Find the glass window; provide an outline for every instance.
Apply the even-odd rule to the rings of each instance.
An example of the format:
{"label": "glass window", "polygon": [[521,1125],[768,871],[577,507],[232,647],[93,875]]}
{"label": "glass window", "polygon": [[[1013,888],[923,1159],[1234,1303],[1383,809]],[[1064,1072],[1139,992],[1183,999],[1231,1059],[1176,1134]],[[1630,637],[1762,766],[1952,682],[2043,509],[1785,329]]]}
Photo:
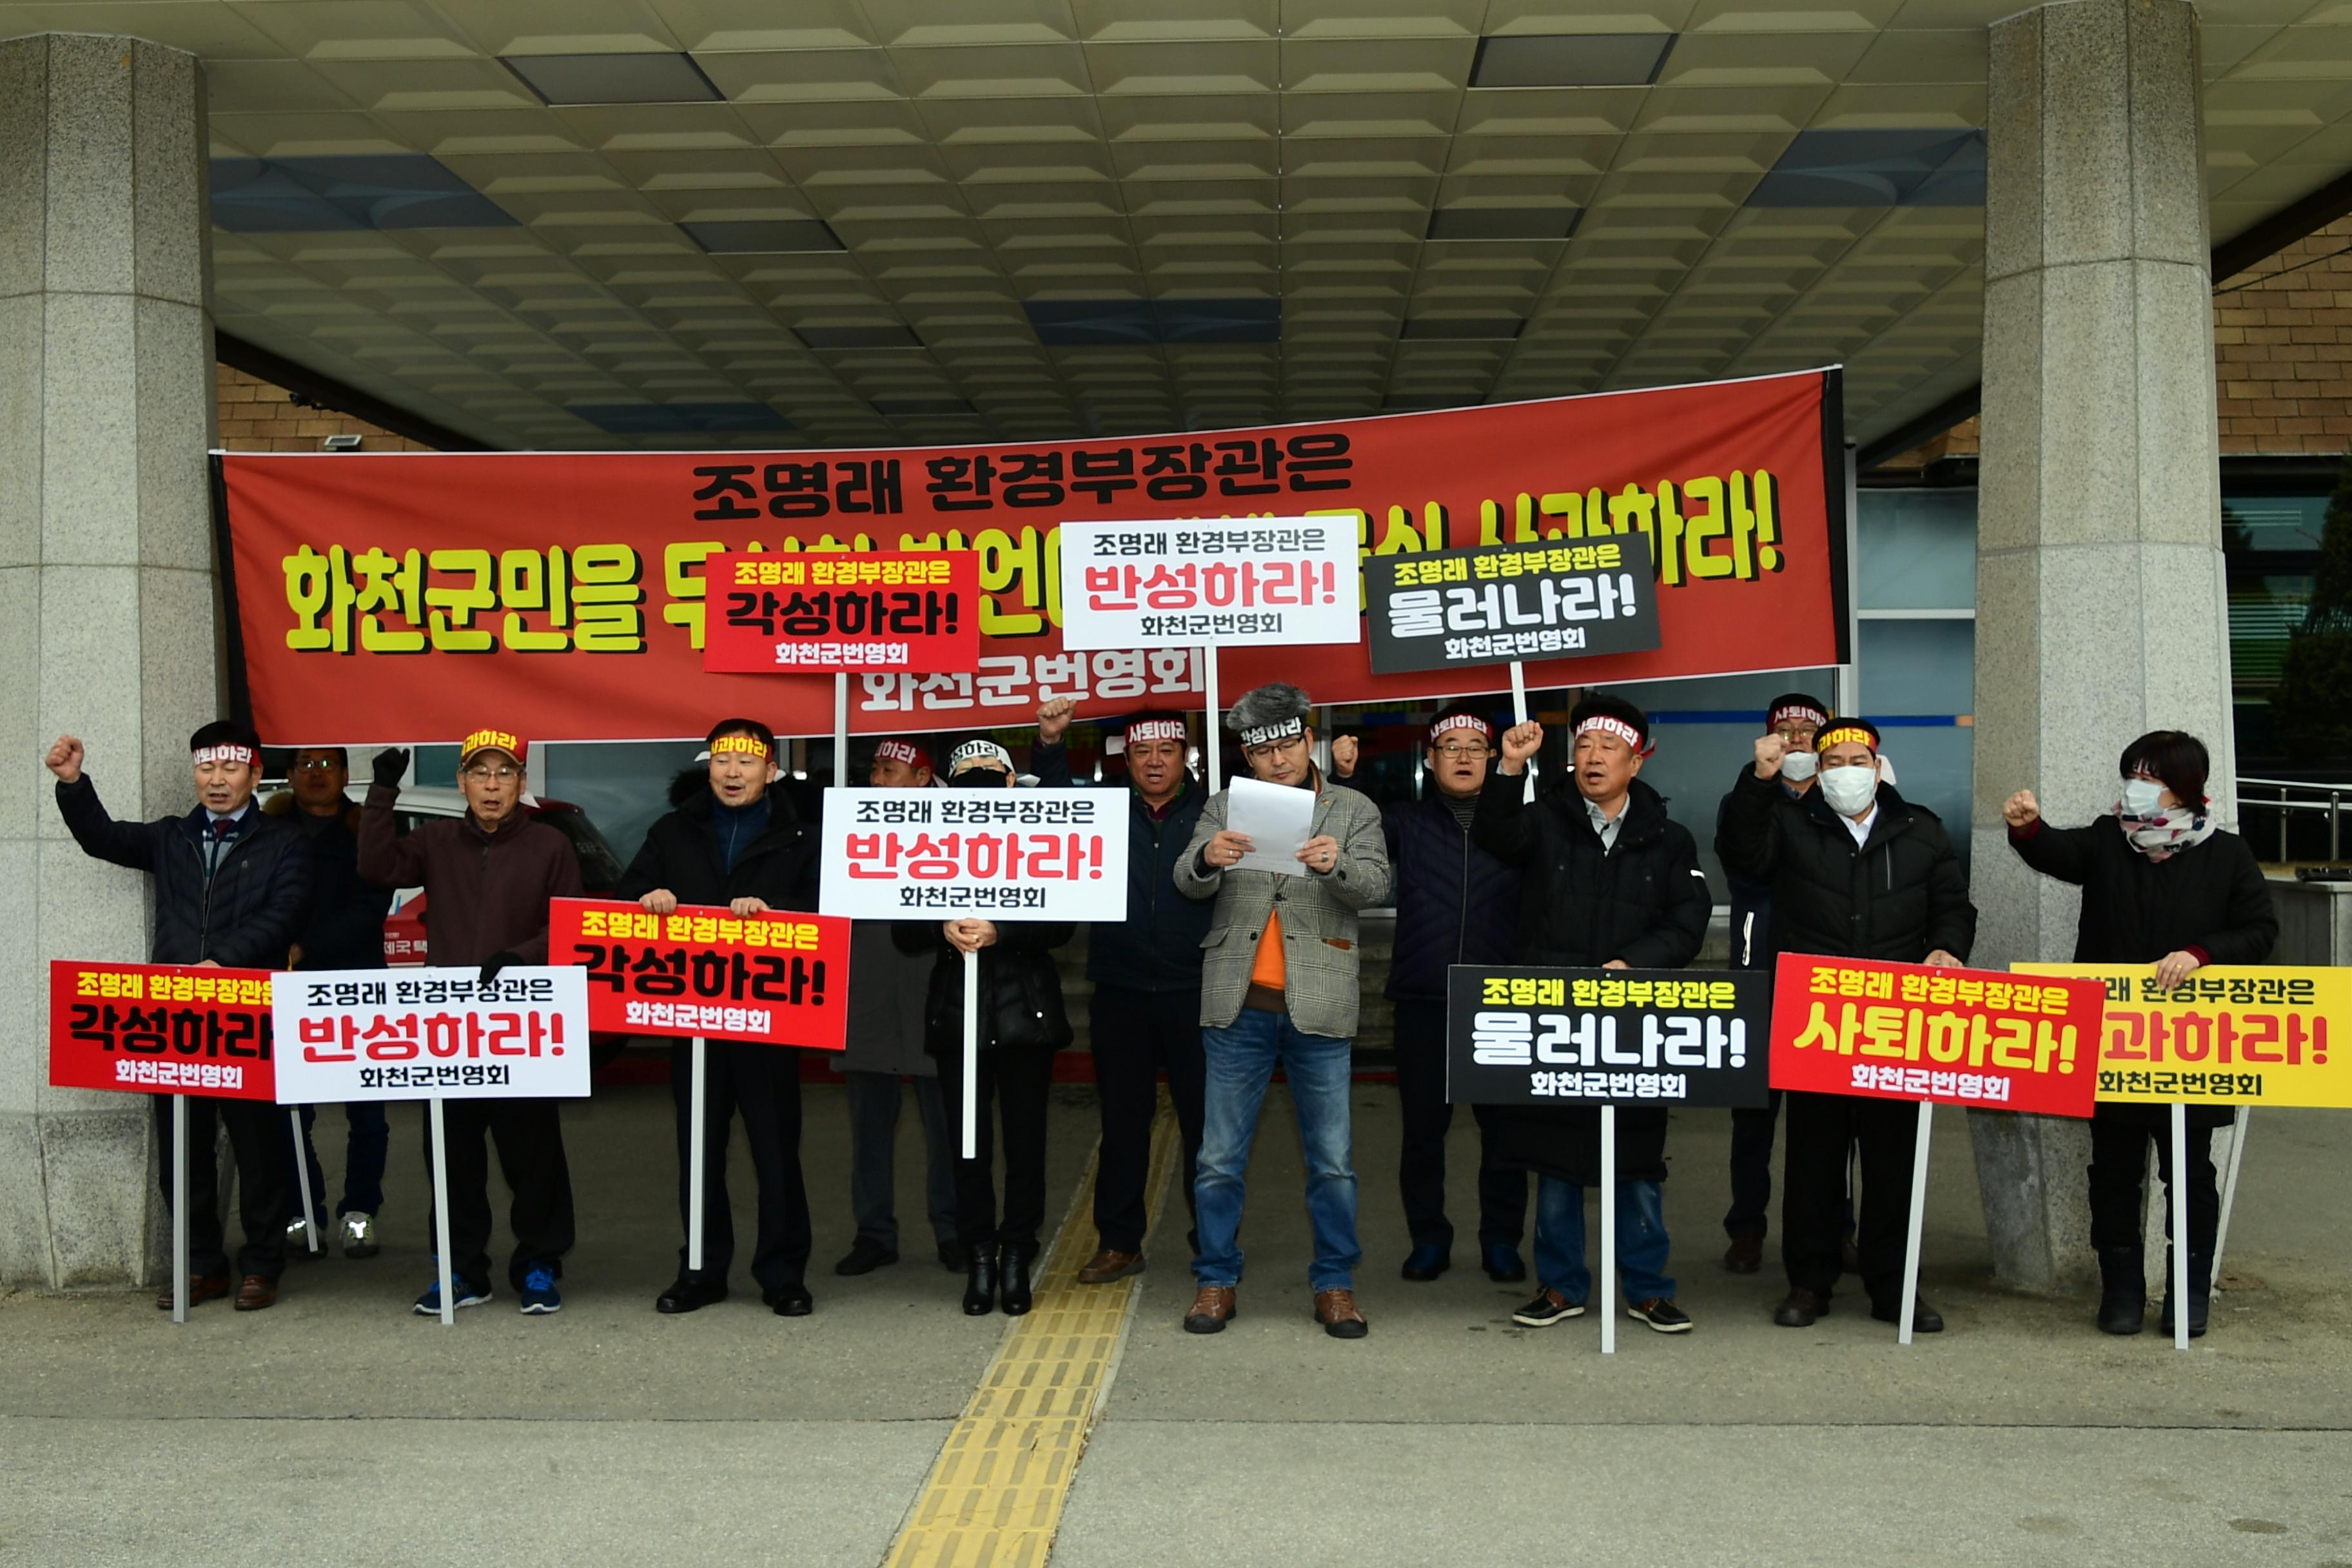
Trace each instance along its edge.
{"label": "glass window", "polygon": [[1977,490],[1971,489],[1865,489],[1859,491],[1857,518],[1859,609],[1971,609],[1975,602]]}
{"label": "glass window", "polygon": [[1874,719],[1885,715],[1929,715],[1949,717],[1972,711],[1974,622],[1963,620],[1870,620],[1860,623],[1857,637],[1857,671],[1861,713]]}

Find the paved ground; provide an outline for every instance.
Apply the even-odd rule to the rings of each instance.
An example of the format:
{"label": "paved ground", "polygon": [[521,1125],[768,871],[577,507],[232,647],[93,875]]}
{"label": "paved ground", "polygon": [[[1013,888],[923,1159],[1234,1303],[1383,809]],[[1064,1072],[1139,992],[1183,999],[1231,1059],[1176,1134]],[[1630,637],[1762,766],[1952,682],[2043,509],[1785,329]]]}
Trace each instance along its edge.
{"label": "paved ground", "polygon": [[[2248,1284],[2221,1300],[2216,1332],[2183,1356],[2154,1333],[2126,1342],[2095,1334],[2086,1301],[2040,1302],[1994,1290],[1963,1123],[1938,1121],[1924,1288],[1953,1326],[1907,1350],[1852,1307],[1800,1333],[1769,1326],[1778,1278],[1732,1279],[1717,1266],[1727,1121],[1717,1112],[1678,1118],[1667,1206],[1693,1336],[1670,1341],[1621,1319],[1618,1356],[1601,1359],[1594,1317],[1534,1331],[1507,1321],[1527,1287],[1496,1287],[1466,1265],[1431,1286],[1401,1283],[1392,1089],[1360,1087],[1367,1342],[1328,1342],[1307,1321],[1296,1141],[1277,1091],[1259,1153],[1242,1319],[1213,1341],[1182,1335],[1181,1242],[1149,1276],[1058,1535],[1056,1564],[1488,1562],[1504,1555],[1740,1563],[1785,1557],[1995,1563],[2168,1562],[2352,1564],[2351,1114],[2282,1111],[2255,1121],[2230,1265]],[[628,1088],[566,1111],[583,1224],[558,1318],[524,1320],[505,1298],[445,1329],[404,1311],[427,1278],[414,1110],[397,1110],[385,1255],[297,1268],[278,1310],[239,1316],[210,1303],[178,1331],[140,1294],[0,1296],[0,1563],[133,1563],[298,1547],[311,1561],[881,1563],[1007,1321],[966,1320],[916,1217],[905,1263],[856,1281],[828,1273],[848,1239],[840,1091],[812,1091],[806,1160],[817,1206],[816,1315],[793,1322],[768,1314],[740,1274],[734,1300],[686,1319],[652,1313],[677,1238],[667,1090]],[[1057,1090],[1052,1174],[1057,1206],[1082,1181],[1093,1121],[1087,1090]],[[911,1106],[901,1164],[901,1223],[921,1207]],[[1457,1222],[1470,1228],[1467,1129],[1455,1134]]]}

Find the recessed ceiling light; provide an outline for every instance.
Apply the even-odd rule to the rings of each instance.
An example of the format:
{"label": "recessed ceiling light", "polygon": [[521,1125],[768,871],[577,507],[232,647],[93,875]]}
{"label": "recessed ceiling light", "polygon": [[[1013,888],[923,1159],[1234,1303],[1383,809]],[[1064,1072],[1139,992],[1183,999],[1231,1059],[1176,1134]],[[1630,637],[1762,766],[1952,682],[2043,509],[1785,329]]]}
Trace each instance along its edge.
{"label": "recessed ceiling light", "polygon": [[1512,316],[1440,316],[1411,319],[1404,322],[1400,336],[1406,340],[1516,340],[1526,324],[1523,318]]}
{"label": "recessed ceiling light", "polygon": [[1542,88],[1647,85],[1654,82],[1676,36],[1669,32],[1580,35],[1512,35],[1481,37],[1467,84],[1472,88]]}
{"label": "recessed ceiling light", "polygon": [[209,160],[211,220],[215,227],[231,232],[310,232],[513,226],[517,220],[427,153],[405,153],[383,154],[312,155],[264,159],[219,157]]}
{"label": "recessed ceiling light", "polygon": [[1050,346],[1251,343],[1278,343],[1281,332],[1281,300],[1271,297],[1245,297],[1156,300],[1067,300],[1028,301],[1023,304],[1041,343]]}
{"label": "recessed ceiling light", "polygon": [[1774,166],[1752,190],[1745,205],[1760,207],[1981,206],[1985,198],[1986,145],[1982,131],[1875,129],[1810,130],[1797,133]]}
{"label": "recessed ceiling light", "polygon": [[1547,207],[1502,207],[1460,206],[1433,209],[1425,237],[1433,241],[1540,239],[1559,240],[1571,237],[1580,218],[1581,209],[1565,205]]}
{"label": "recessed ceiling light", "polygon": [[925,346],[910,328],[896,323],[861,323],[838,325],[807,325],[793,329],[803,343],[813,350],[919,349]]}
{"label": "recessed ceiling light", "polygon": [[677,103],[719,100],[723,96],[688,56],[680,52],[606,54],[560,54],[499,57],[503,63],[550,106]]}
{"label": "recessed ceiling light", "polygon": [[838,252],[846,248],[826,222],[814,218],[783,218],[780,219],[698,221],[682,222],[678,226],[708,253],[715,255],[777,254],[801,252]]}

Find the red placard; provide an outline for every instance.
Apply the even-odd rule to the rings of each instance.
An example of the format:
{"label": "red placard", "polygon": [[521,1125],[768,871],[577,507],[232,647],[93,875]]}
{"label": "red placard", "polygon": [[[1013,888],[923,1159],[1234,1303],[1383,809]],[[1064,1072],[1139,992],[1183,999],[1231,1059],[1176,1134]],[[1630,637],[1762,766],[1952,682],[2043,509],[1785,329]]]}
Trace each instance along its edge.
{"label": "red placard", "polygon": [[[1081,716],[1199,704],[1205,682],[1198,647],[1168,645],[1080,651],[1064,647],[1057,530],[1062,521],[1307,515],[1345,519],[1365,556],[1484,544],[1647,535],[1662,643],[1654,649],[1528,663],[1526,682],[1538,689],[1843,662],[1845,492],[1838,372],[1815,371],[1705,384],[1262,428],[993,445],[776,453],[227,454],[220,458],[229,540],[225,564],[255,722],[274,744],[341,744],[455,737],[486,710],[535,741],[701,737],[714,716],[753,711],[783,734],[831,732],[833,680],[705,673],[709,558],[737,551],[808,556],[970,552],[977,560],[980,663],[969,672],[867,671],[851,679],[851,730],[866,735],[1026,723],[1045,698],[1074,697]],[[1397,701],[1510,689],[1507,663],[1376,676],[1361,642],[1227,650],[1219,669],[1225,692],[1276,679],[1297,681],[1322,703]]]}
{"label": "red placard", "polygon": [[173,965],[146,965],[58,960],[51,962],[49,1082],[52,1086],[267,1100],[275,1099],[271,975],[264,971]]}
{"label": "red placard", "polygon": [[706,561],[704,669],[709,672],[776,674],[892,672],[968,672],[977,668],[980,653],[978,560],[969,550],[929,553],[729,552]]}
{"label": "red placard", "polygon": [[839,1051],[845,1046],[851,921],[811,913],[776,911],[739,917],[724,909],[687,906],[659,916],[633,902],[557,899],[551,903],[550,963],[586,968],[592,1032],[723,1038]]}
{"label": "red placard", "polygon": [[1782,952],[1777,963],[1769,1081],[1776,1088],[2079,1117],[2092,1115],[2105,994],[2100,982]]}

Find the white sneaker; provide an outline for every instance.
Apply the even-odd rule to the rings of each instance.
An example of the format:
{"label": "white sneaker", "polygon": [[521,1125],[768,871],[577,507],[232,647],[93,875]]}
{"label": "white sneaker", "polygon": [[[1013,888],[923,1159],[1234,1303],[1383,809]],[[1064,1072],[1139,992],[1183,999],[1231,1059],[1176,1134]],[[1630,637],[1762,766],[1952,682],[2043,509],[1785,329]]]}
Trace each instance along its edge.
{"label": "white sneaker", "polygon": [[365,1258],[376,1256],[380,1250],[376,1237],[376,1226],[373,1215],[355,1211],[342,1215],[340,1227],[343,1252],[346,1258]]}

